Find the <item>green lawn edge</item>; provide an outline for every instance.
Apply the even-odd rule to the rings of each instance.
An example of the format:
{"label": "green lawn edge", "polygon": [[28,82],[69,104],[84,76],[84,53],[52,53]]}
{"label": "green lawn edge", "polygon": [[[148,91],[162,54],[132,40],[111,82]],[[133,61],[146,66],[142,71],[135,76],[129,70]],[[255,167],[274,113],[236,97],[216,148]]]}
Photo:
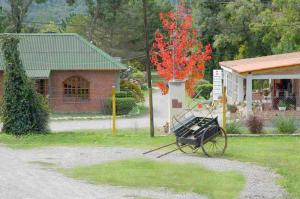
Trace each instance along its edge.
{"label": "green lawn edge", "polygon": [[208,196],[212,199],[217,199],[221,198],[226,199],[236,198],[245,185],[245,177],[237,172],[222,172],[209,170],[199,165],[188,163],[177,163],[166,161],[158,161],[138,158],[140,159],[134,159],[114,161],[95,165],[64,169],[58,169],[67,176],[73,178],[87,181],[91,183],[100,184],[106,184],[116,186],[122,186],[140,188],[159,188],[163,187],[174,192],[192,192]]}
{"label": "green lawn edge", "polygon": [[[289,192],[293,198],[300,198],[300,145],[300,137],[296,136],[281,136],[273,137],[230,137],[228,141],[228,148],[223,158],[233,159],[241,161],[254,163],[259,165],[268,167],[282,176],[284,177],[279,180],[279,184]],[[118,135],[114,137],[111,134],[111,130],[95,130],[59,133],[55,133],[44,135],[32,135],[19,138],[10,135],[0,134],[0,143],[5,144],[9,147],[14,148],[18,148],[29,149],[35,147],[62,146],[111,146],[149,149],[169,143],[174,142],[175,138],[173,135],[167,136],[159,136],[151,138],[147,129],[123,129],[118,131]]]}

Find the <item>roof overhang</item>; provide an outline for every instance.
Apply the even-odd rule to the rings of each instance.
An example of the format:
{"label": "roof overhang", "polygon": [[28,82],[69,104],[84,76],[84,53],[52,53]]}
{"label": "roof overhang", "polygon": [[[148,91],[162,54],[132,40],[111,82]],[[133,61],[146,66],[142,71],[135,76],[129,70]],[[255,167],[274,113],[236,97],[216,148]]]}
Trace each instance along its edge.
{"label": "roof overhang", "polygon": [[27,76],[33,79],[48,79],[50,75],[50,70],[26,70],[26,72]]}
{"label": "roof overhang", "polygon": [[300,68],[300,52],[293,52],[295,53],[290,53],[282,54],[267,56],[252,58],[236,60],[228,61],[224,61],[219,63],[222,69],[225,70],[230,71],[228,72],[233,71],[241,75],[254,74],[260,74],[278,72],[282,71],[286,72],[288,70],[299,70]]}

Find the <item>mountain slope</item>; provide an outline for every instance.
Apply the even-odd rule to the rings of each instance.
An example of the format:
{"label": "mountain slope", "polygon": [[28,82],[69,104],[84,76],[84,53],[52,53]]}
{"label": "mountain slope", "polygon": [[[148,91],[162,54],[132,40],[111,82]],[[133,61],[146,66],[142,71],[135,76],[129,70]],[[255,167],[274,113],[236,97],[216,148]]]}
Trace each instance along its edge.
{"label": "mountain slope", "polygon": [[[29,10],[28,15],[26,18],[26,22],[42,22],[42,23],[51,21],[60,22],[71,14],[74,13],[80,13],[85,14],[87,11],[84,1],[81,0],[77,2],[74,6],[68,6],[65,0],[49,0],[45,3],[41,4],[33,3]],[[8,0],[0,0],[0,5],[5,9],[3,10],[8,10],[9,8]]]}

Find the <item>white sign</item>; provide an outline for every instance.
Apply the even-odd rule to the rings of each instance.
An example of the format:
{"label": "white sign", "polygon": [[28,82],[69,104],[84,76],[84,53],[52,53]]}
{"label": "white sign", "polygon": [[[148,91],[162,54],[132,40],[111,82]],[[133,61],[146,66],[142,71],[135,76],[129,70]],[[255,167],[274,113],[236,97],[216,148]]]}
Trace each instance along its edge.
{"label": "white sign", "polygon": [[221,96],[222,98],[222,70],[213,70],[213,100],[218,100]]}

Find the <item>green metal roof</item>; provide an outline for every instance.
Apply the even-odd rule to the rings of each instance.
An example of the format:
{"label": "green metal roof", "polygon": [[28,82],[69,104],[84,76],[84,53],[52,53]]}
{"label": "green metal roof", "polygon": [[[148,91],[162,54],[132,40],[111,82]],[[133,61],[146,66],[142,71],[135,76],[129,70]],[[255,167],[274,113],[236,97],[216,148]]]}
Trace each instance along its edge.
{"label": "green metal roof", "polygon": [[32,78],[38,78],[36,79],[41,78],[48,78],[50,74],[50,70],[26,70],[27,75]]}
{"label": "green metal roof", "polygon": [[[19,47],[20,55],[23,65],[29,76],[34,77],[38,77],[38,75],[42,75],[49,74],[50,70],[120,70],[125,69],[125,66],[118,61],[95,46],[77,34],[71,33],[45,33],[35,34],[29,33],[31,34],[16,34],[20,40]],[[0,52],[0,70],[4,70],[4,62],[2,54]]]}

